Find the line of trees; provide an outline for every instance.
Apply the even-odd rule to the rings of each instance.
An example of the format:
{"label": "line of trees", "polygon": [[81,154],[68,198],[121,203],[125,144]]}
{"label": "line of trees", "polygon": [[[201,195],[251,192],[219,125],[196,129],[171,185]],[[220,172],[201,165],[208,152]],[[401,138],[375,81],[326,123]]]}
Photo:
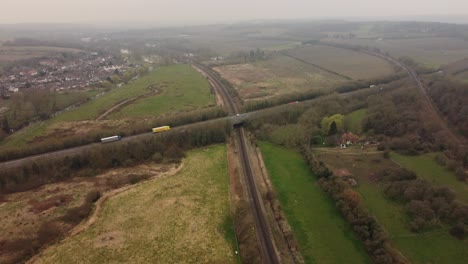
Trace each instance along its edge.
{"label": "line of trees", "polygon": [[[244,111],[253,111],[271,107],[292,102],[308,100],[317,98],[321,96],[328,95],[333,92],[321,89],[316,90],[309,90],[311,91],[293,93],[277,96],[271,98],[265,99],[250,100],[246,102],[243,107]],[[400,73],[376,79],[361,81],[348,82],[339,86],[334,89],[334,92],[341,94],[367,89],[372,85],[380,84],[381,85],[390,83],[401,79],[407,75],[403,73]]]}
{"label": "line of trees", "polygon": [[450,125],[458,130],[459,134],[466,136],[468,135],[468,84],[463,83],[439,76],[435,76],[427,83],[427,91],[433,101],[437,107],[444,116]]}
{"label": "line of trees", "polygon": [[407,77],[407,76],[406,72],[402,72],[400,68],[398,68],[398,73],[396,74],[385,76],[386,77],[377,78],[369,80],[365,80],[350,82],[341,85],[336,88],[335,91],[339,93],[346,93],[370,87],[372,85],[380,85],[387,84],[400,79]]}
{"label": "line of trees", "polygon": [[342,215],[352,227],[355,233],[362,242],[375,263],[409,263],[397,250],[393,248],[385,231],[363,204],[361,195],[357,192],[353,190],[349,184],[333,174],[323,163],[317,160],[312,152],[309,148],[305,148],[303,154],[307,161],[310,167],[319,178],[319,186],[332,198]]}
{"label": "line of trees", "polygon": [[159,162],[164,161],[179,161],[183,156],[183,151],[189,149],[216,143],[220,143],[225,142],[225,137],[226,133],[230,133],[231,126],[224,120],[208,124],[201,124],[192,126],[184,130],[172,131],[156,134],[150,134],[130,142],[116,142],[111,144],[99,145],[92,149],[79,154],[53,159],[43,158],[25,166],[7,169],[3,170],[0,179],[0,189],[1,193],[8,193],[32,189],[47,183],[60,181],[66,179],[77,176],[93,177],[103,170],[115,167],[128,166],[133,166],[138,163],[150,160]]}
{"label": "line of trees", "polygon": [[307,92],[295,93],[287,94],[267,99],[263,99],[251,100],[247,101],[243,106],[244,111],[248,112],[267,108],[280,105],[289,103],[293,103],[297,101],[302,101],[307,100],[314,99],[327,94],[326,90],[312,90]]}
{"label": "line of trees", "polygon": [[0,161],[5,161],[43,153],[56,150],[69,148],[89,144],[95,142],[99,142],[100,138],[114,135],[129,136],[151,131],[151,128],[164,125],[177,126],[214,119],[227,116],[227,113],[219,107],[209,107],[211,108],[202,109],[194,111],[178,113],[170,115],[160,116],[146,122],[133,122],[127,127],[109,128],[97,129],[85,134],[81,134],[60,139],[56,138],[47,138],[38,143],[31,143],[27,146],[23,147],[16,147],[12,149],[6,149],[0,152]]}

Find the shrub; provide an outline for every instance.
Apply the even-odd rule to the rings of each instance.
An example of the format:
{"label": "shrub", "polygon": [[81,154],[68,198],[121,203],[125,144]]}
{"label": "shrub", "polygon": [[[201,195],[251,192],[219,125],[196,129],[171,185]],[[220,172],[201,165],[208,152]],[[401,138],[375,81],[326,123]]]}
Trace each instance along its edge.
{"label": "shrub", "polygon": [[154,154],[153,155],[151,159],[155,162],[158,163],[162,162],[163,158],[164,157],[160,154],[162,153],[157,152]]}
{"label": "shrub", "polygon": [[467,234],[467,232],[463,224],[457,224],[457,225],[451,228],[450,230],[450,234],[455,237],[461,240],[464,240],[466,238]]}
{"label": "shrub", "polygon": [[60,237],[63,233],[60,226],[57,222],[46,222],[41,225],[38,231],[37,236],[37,241],[41,246],[51,242]]}
{"label": "shrub", "polygon": [[455,172],[456,174],[457,179],[461,181],[465,181],[467,177],[467,173],[465,171],[463,167],[458,167]]}

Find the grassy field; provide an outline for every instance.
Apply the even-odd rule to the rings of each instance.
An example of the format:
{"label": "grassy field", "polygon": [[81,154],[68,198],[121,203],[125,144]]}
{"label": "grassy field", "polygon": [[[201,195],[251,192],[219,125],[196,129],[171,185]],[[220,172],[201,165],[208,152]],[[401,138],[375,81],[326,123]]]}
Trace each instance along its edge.
{"label": "grassy field", "polygon": [[[102,96],[96,99],[67,112],[62,113],[55,117],[43,122],[36,123],[23,129],[7,138],[2,144],[3,147],[12,147],[23,146],[38,137],[45,136],[54,132],[54,130],[75,125],[82,126],[81,121],[90,120],[94,120],[102,113],[116,104],[127,99],[150,93],[152,92],[147,88],[151,86],[159,90],[158,94],[138,100],[114,113],[109,116],[115,122],[119,121],[118,119],[129,117],[142,117],[156,115],[169,112],[187,110],[214,104],[214,95],[211,94],[209,84],[206,79],[188,65],[171,65],[173,66],[161,67],[145,76],[124,86],[114,89]],[[73,94],[58,94],[58,100],[64,105],[77,98],[72,98]],[[89,91],[87,95],[94,95],[95,92]],[[110,124],[102,124],[107,126]]]}
{"label": "grassy field", "polygon": [[367,113],[367,109],[359,109],[350,113],[345,116],[345,126],[347,126],[347,129],[354,133],[359,134],[361,133],[362,129],[362,122]]}
{"label": "grassy field", "polygon": [[331,199],[317,186],[316,179],[299,153],[270,143],[262,142],[260,145],[271,180],[279,196],[280,202],[300,246],[300,250],[307,263],[369,263],[370,261],[361,242],[356,238],[352,230],[339,213]]}
{"label": "grassy field", "polygon": [[345,49],[319,45],[313,45],[311,46],[307,46],[289,51],[288,53],[298,58],[300,58],[306,61],[351,78],[355,80],[363,80],[381,77],[390,75],[394,73],[393,67],[389,63],[382,59],[369,55]]}
{"label": "grassy field", "polygon": [[162,93],[157,95],[146,98],[138,101],[125,107],[111,116],[113,118],[136,117],[162,114],[162,113],[193,109],[206,106],[214,105],[215,101],[210,89],[210,85],[206,79],[196,71],[192,69],[189,65],[176,65],[168,67],[164,67],[157,70],[155,77],[152,81],[161,85]]}
{"label": "grassy field", "polygon": [[437,38],[419,38],[397,39],[385,39],[381,40],[369,39],[334,40],[332,41],[344,42],[350,44],[373,47],[377,47],[395,57],[408,56],[429,67],[437,68],[442,65],[457,61],[468,56],[468,43],[460,39],[452,38]]}
{"label": "grassy field", "polygon": [[83,102],[88,98],[95,96],[101,92],[103,92],[99,90],[89,90],[85,91],[69,92],[57,93],[55,101],[57,109],[63,109],[69,106],[79,102]]}
{"label": "grassy field", "polygon": [[369,210],[376,218],[379,223],[384,227],[389,234],[393,244],[413,263],[464,263],[468,256],[468,247],[465,242],[456,239],[449,235],[445,228],[437,229],[428,233],[412,233],[407,225],[408,219],[402,205],[391,201],[385,198],[382,191],[372,179],[371,174],[387,167],[393,167],[398,165],[389,160],[383,158],[382,154],[341,155],[338,153],[330,153],[316,152],[321,154],[320,159],[326,163],[334,169],[346,169],[355,176],[359,183],[357,190],[363,197],[366,206]]}
{"label": "grassy field", "polygon": [[[150,73],[130,83],[119,88],[115,88],[103,96],[76,109],[58,116],[55,121],[76,121],[93,119],[116,104],[124,100],[151,93],[149,87],[154,85],[157,90],[161,89],[162,94],[153,96],[154,97],[161,97],[161,99],[155,99],[151,97],[140,100],[128,106],[123,109],[123,116],[128,115],[128,116],[144,114],[149,115],[169,111],[173,108],[178,109],[189,109],[194,106],[205,106],[209,100],[214,101],[214,97],[210,93],[208,82],[200,75],[188,65],[173,65],[171,66],[161,67]],[[153,99],[159,102],[169,101],[170,103],[159,105],[151,105]],[[192,100],[185,94],[193,95],[197,92],[202,94]],[[195,92],[194,88],[199,88]]]}
{"label": "grassy field", "polygon": [[415,172],[418,176],[430,182],[435,185],[448,187],[454,191],[459,199],[468,204],[468,185],[463,182],[457,180],[453,172],[442,166],[437,163],[435,159],[436,154],[434,153],[426,154],[418,156],[408,156],[400,155],[396,153],[391,153],[391,158],[400,165],[410,170]]}
{"label": "grassy field", "polygon": [[229,207],[228,180],[225,147],[219,145],[189,152],[183,169],[176,175],[147,182],[111,198],[106,202],[97,222],[88,229],[76,236],[65,239],[62,243],[47,250],[38,263],[202,263],[236,263],[234,251],[234,236]]}
{"label": "grassy field", "polygon": [[323,89],[329,89],[338,84],[345,82],[346,80],[340,77],[315,67],[286,56],[278,55],[271,59],[253,63],[223,66],[216,69],[222,76],[235,86],[241,96],[245,99],[249,99],[305,91]]}

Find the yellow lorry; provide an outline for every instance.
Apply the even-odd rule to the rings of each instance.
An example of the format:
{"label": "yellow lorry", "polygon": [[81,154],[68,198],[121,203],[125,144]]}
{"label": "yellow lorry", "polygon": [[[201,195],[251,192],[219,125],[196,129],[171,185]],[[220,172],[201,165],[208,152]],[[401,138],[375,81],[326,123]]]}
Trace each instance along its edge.
{"label": "yellow lorry", "polygon": [[157,133],[165,131],[170,130],[170,126],[160,126],[162,127],[157,127],[152,129],[153,134],[154,133]]}

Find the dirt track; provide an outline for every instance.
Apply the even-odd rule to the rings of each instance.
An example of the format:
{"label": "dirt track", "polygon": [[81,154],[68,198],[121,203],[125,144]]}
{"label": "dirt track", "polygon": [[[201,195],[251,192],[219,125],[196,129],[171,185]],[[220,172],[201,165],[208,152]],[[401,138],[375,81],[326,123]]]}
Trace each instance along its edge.
{"label": "dirt track", "polygon": [[119,103],[113,106],[102,114],[96,118],[96,121],[102,120],[104,118],[108,115],[115,111],[119,110],[125,106],[137,100],[145,98],[150,96],[155,95],[160,93],[159,90],[158,90],[153,91],[153,92],[142,95],[136,97],[130,98]]}

